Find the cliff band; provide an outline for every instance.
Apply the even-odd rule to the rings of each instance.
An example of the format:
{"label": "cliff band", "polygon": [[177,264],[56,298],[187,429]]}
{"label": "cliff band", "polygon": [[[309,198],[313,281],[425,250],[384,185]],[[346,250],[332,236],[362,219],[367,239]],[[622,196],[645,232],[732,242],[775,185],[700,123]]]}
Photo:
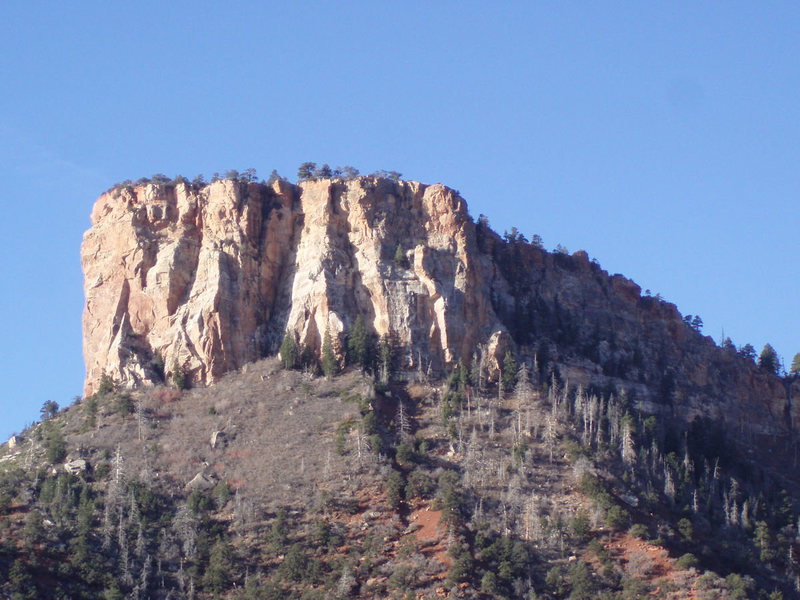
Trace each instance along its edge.
{"label": "cliff band", "polygon": [[722,419],[748,435],[787,436],[794,430],[798,385],[787,386],[778,378],[762,371],[688,327],[674,305],[642,294],[639,286],[619,275],[608,275],[582,251],[571,255],[552,253],[519,240],[500,238],[483,223],[474,223],[459,193],[446,187],[363,176],[349,181],[324,179],[293,185],[281,180],[271,185],[224,180],[201,186],[188,184],[117,187],[97,199],[82,247],[86,302],[83,318],[86,396],[95,392],[104,373],[124,387],[155,381],[177,364],[198,384],[211,384],[223,374],[276,351],[287,330],[318,354],[327,330],[340,354],[356,317],[361,315],[372,334],[392,336],[404,367],[443,370],[459,361],[481,360],[488,377],[497,377],[506,349],[526,349],[537,358],[539,379],[552,378],[553,371],[571,384],[630,392],[643,410]]}

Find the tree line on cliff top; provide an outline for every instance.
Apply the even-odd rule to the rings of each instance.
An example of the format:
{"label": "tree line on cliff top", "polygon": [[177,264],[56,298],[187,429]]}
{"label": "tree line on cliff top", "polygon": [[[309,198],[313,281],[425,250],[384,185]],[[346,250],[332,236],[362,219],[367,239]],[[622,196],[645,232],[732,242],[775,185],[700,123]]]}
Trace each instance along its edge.
{"label": "tree line on cliff top", "polygon": [[[800,351],[795,355],[787,372],[783,361],[771,344],[766,343],[759,355],[751,344],[747,343],[737,348],[729,337],[725,337],[720,345],[724,349],[736,352],[738,356],[751,362],[770,373],[779,376],[795,376],[800,374]],[[300,164],[297,173],[298,182],[332,179],[352,180],[360,176],[360,171],[356,168],[348,165],[332,168],[326,163],[319,165],[315,162],[307,161]],[[173,186],[183,183],[199,188],[208,184],[203,174],[199,174],[190,180],[180,174],[172,178],[159,172],[149,177],[143,177],[134,181],[128,180],[115,184],[111,190],[150,184]],[[222,180],[236,181],[242,183],[258,182],[257,171],[252,167],[240,171],[231,169],[221,174],[217,172],[213,173],[210,179],[211,183]],[[518,244],[529,244],[546,252],[541,235],[534,234],[529,241],[516,227],[512,227],[510,232],[505,232],[503,239],[508,247],[512,247]],[[689,327],[698,333],[702,333],[703,321],[700,315],[686,315],[683,319]],[[402,174],[396,171],[378,170],[369,176],[384,178],[397,182],[401,180]],[[270,186],[279,180],[287,181],[274,168],[268,179],[259,182]],[[489,229],[489,219],[484,215],[480,215],[477,224],[479,228]],[[568,256],[568,250],[559,243],[554,250],[557,255]],[[654,298],[661,300],[661,296],[657,293]],[[650,296],[650,291],[646,290],[645,295]]]}

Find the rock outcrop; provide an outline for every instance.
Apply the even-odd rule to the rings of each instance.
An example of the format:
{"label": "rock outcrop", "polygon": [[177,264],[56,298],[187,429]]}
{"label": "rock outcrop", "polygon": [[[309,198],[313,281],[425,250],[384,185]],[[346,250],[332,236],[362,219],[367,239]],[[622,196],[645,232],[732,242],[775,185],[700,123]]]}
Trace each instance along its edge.
{"label": "rock outcrop", "polygon": [[[358,315],[362,315],[376,335],[391,334],[403,352],[402,360],[409,366],[421,360],[439,367],[468,354],[476,343],[503,329],[493,312],[476,247],[475,228],[462,199],[449,187],[362,177],[348,182],[324,180],[294,186],[279,181],[273,186],[222,181],[198,188],[185,184],[115,189],[99,197],[92,214],[92,228],[86,233],[81,254],[85,276],[84,351],[87,368],[85,394],[94,393],[104,372],[123,386],[158,379],[160,365],[183,368],[197,383],[210,383],[224,373],[275,351],[286,329],[295,333],[298,343],[319,351],[326,330],[341,343]],[[398,246],[405,258],[396,261]]]}
{"label": "rock outcrop", "polygon": [[517,238],[500,239],[484,222],[474,223],[458,193],[444,186],[364,177],[347,181],[326,179],[292,185],[281,180],[272,185],[224,180],[198,187],[186,183],[115,188],[98,198],[82,248],[86,301],[83,321],[87,395],[96,391],[104,373],[124,387],[158,380],[175,367],[184,370],[195,384],[209,384],[227,372],[276,351],[286,331],[318,354],[326,330],[340,349],[359,314],[375,336],[391,335],[400,351],[402,366],[441,369],[482,354],[488,377],[496,377],[507,348],[536,359],[539,384],[555,375],[568,383],[613,392],[624,389],[644,412],[666,412],[690,420],[698,416],[733,423],[745,435],[792,437],[798,417],[798,386],[769,374],[690,328],[673,305],[642,294],[639,286],[619,275],[608,275],[582,251],[571,255],[551,253]]}

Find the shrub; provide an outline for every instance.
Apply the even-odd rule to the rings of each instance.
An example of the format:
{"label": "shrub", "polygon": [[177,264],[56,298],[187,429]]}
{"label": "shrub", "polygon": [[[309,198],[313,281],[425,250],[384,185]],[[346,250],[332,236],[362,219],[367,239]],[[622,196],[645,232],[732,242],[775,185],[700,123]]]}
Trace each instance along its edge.
{"label": "shrub", "polygon": [[113,392],[115,388],[115,385],[111,377],[107,373],[103,373],[101,377],[97,392],[97,395],[101,396],[105,396]]}
{"label": "shrub", "polygon": [[338,425],[335,438],[335,450],[338,455],[344,455],[346,452],[346,443],[348,434],[354,423],[352,420],[346,420]]}
{"label": "shrub", "polygon": [[619,531],[625,529],[630,519],[629,512],[617,505],[613,505],[608,510],[606,514],[606,525],[611,529]]}
{"label": "shrub", "polygon": [[643,550],[635,550],[630,554],[626,569],[627,575],[641,578],[645,578],[653,574],[656,566],[652,557]]}
{"label": "shrub", "polygon": [[401,464],[407,464],[414,461],[415,456],[413,448],[409,443],[404,441],[399,444],[397,448],[396,455],[397,461]]}
{"label": "shrub", "polygon": [[427,498],[431,496],[435,488],[434,482],[428,474],[421,469],[417,468],[408,476],[408,480],[406,488],[406,495],[408,499],[415,498]]}
{"label": "shrub", "polygon": [[187,506],[193,514],[199,514],[208,510],[211,508],[212,504],[211,498],[199,490],[193,490],[187,498]]}
{"label": "shrub", "polygon": [[591,531],[591,527],[589,517],[585,510],[580,509],[569,525],[573,534],[578,540],[583,541],[587,539]]}
{"label": "shrub", "polygon": [[598,478],[586,471],[582,477],[579,486],[580,491],[593,500],[600,506],[607,509],[611,504],[611,497]]}
{"label": "shrub", "polygon": [[114,397],[113,406],[115,412],[124,418],[134,412],[134,402],[129,394],[124,393],[122,394],[118,394]]}
{"label": "shrub", "polygon": [[497,589],[497,578],[494,572],[488,570],[484,575],[481,581],[481,592],[489,594],[494,594]]}
{"label": "shrub", "polygon": [[690,569],[688,568],[696,567],[699,561],[693,554],[689,553],[685,553],[676,560],[675,564],[676,568],[683,570]]}
{"label": "shrub", "polygon": [[594,597],[597,589],[597,585],[592,576],[591,571],[588,566],[584,561],[580,560],[572,564],[568,570],[566,576],[566,581],[571,589],[569,598],[574,600],[589,599]]}
{"label": "shrub", "polygon": [[637,523],[630,527],[628,531],[629,535],[635,538],[642,539],[646,539],[648,535],[648,531],[646,526],[642,524]]}
{"label": "shrub", "polygon": [[394,258],[394,262],[399,266],[404,268],[408,266],[408,262],[405,251],[402,244],[398,243],[395,251]]}
{"label": "shrub", "polygon": [[66,456],[66,443],[61,433],[60,427],[52,427],[47,434],[45,443],[47,460],[52,464],[56,464],[62,462]]}
{"label": "shrub", "polygon": [[223,509],[230,499],[231,495],[231,491],[229,485],[224,481],[220,481],[215,487],[213,491],[213,495],[216,501],[218,508]]}
{"label": "shrub", "polygon": [[683,518],[678,521],[678,529],[682,536],[684,542],[692,542],[693,530],[692,524],[690,520],[686,518]]}
{"label": "shrub", "polygon": [[83,429],[86,430],[93,429],[96,425],[96,417],[98,405],[96,394],[86,399],[84,406],[85,421]]}

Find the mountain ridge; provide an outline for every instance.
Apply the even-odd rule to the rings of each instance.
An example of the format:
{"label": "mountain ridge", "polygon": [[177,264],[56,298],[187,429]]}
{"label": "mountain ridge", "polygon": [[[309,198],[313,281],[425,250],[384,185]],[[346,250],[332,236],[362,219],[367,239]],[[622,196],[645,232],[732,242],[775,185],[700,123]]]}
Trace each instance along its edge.
{"label": "mountain ridge", "polygon": [[402,369],[432,369],[441,374],[459,363],[479,363],[489,381],[499,378],[506,351],[539,357],[538,377],[545,380],[553,373],[576,384],[608,391],[626,389],[650,413],[678,411],[688,423],[697,416],[721,420],[747,434],[774,441],[791,439],[798,419],[800,388],[796,380],[783,380],[740,358],[731,348],[720,348],[684,319],[673,304],[642,294],[639,286],[619,274],[610,275],[584,253],[549,252],[513,233],[501,239],[483,218],[473,222],[462,197],[451,188],[372,176],[347,179],[327,178],[292,184],[279,179],[270,184],[227,179],[201,186],[186,183],[115,187],[97,200],[82,251],[85,275],[84,352],[87,366],[86,395],[95,392],[104,373],[123,386],[158,380],[177,367],[196,383],[209,384],[227,371],[276,352],[286,331],[319,358],[325,334],[330,333],[339,362],[344,365],[347,336],[360,315],[375,337],[392,336]]}
{"label": "mountain ridge", "polygon": [[461,197],[450,188],[376,177],[267,185],[244,181],[117,186],[99,199],[82,249],[86,280],[87,394],[64,409],[47,401],[40,420],[0,448],[0,598],[52,597],[264,600],[297,599],[574,599],[795,598],[800,585],[800,486],[797,479],[796,376],[778,377],[776,365],[701,335],[699,321],[682,317],[674,305],[650,296],[625,277],[607,273],[584,252],[547,251],[514,232],[499,237],[482,217],[473,222]]}

